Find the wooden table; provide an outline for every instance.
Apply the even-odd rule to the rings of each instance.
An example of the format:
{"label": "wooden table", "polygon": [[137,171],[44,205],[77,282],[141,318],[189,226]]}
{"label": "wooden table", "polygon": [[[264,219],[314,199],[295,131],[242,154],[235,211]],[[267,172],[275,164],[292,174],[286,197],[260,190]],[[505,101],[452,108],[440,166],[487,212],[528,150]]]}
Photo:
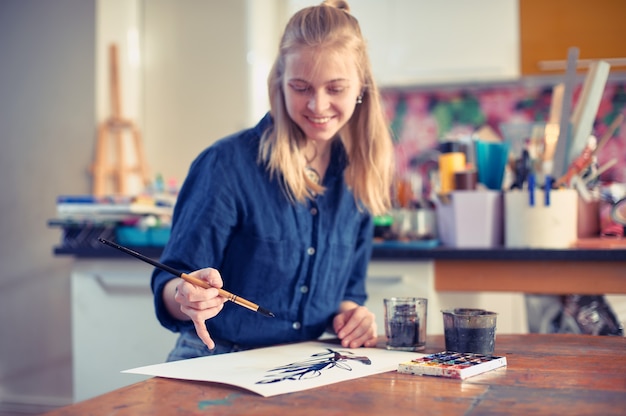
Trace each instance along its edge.
{"label": "wooden table", "polygon": [[[80,403],[55,410],[47,415],[193,415],[197,414],[234,415],[400,415],[408,414],[431,415],[539,414],[544,415],[624,415],[626,407],[626,338],[618,337],[559,334],[529,334],[525,335],[498,335],[496,342],[496,354],[507,356],[508,366],[461,381],[452,379],[406,375],[394,371],[299,392],[265,398],[245,390],[222,384],[153,378]],[[427,352],[443,351],[443,336],[430,336],[427,341]]]}

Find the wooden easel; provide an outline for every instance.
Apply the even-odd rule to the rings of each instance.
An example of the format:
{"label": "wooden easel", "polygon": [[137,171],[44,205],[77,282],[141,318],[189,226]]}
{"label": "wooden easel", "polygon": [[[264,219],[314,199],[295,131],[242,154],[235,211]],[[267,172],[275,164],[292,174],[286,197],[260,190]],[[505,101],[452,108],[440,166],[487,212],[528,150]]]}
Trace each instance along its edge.
{"label": "wooden easel", "polygon": [[[93,180],[93,192],[94,196],[117,195],[130,195],[129,182],[131,175],[139,175],[142,185],[146,186],[149,182],[149,175],[144,153],[140,131],[134,122],[122,116],[120,96],[120,91],[118,69],[117,46],[113,44],[109,47],[110,71],[110,78],[111,116],[99,126],[94,162],[92,166]],[[129,135],[131,140],[130,145],[134,147],[136,158],[135,163],[128,158],[128,143],[123,139]],[[109,157],[113,150],[115,157],[113,163]]]}

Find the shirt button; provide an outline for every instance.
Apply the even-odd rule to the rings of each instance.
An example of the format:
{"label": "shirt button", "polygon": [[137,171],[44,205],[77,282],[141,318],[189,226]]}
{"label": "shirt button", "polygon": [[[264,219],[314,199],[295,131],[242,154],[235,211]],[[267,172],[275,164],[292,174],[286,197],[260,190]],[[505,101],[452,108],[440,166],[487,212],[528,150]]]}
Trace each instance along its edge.
{"label": "shirt button", "polygon": [[301,294],[302,293],[307,293],[309,290],[308,286],[304,285],[300,287]]}
{"label": "shirt button", "polygon": [[297,330],[301,328],[301,323],[299,322],[295,322],[292,324],[292,328],[295,330]]}
{"label": "shirt button", "polygon": [[311,247],[310,246],[307,250],[307,254],[310,255],[311,255],[315,254],[315,248]]}
{"label": "shirt button", "polygon": [[317,215],[318,211],[317,208],[313,207],[312,207],[310,211],[310,212],[313,216]]}

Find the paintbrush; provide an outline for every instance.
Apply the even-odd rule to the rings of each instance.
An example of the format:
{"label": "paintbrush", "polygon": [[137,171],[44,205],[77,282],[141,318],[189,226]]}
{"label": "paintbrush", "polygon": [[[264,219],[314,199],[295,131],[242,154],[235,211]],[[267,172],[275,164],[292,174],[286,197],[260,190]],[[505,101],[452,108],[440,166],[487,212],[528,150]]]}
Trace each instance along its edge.
{"label": "paintbrush", "polygon": [[596,147],[593,152],[594,155],[598,153],[603,147],[612,137],[615,132],[620,126],[624,120],[624,115],[621,113],[615,117],[613,121],[603,135],[599,141]]}
{"label": "paintbrush", "polygon": [[[113,242],[101,238],[97,238],[100,242],[124,252],[171,274],[181,278],[194,285],[207,289],[212,287],[206,282],[151,259],[137,252]],[[254,303],[229,292],[220,288],[216,288],[221,296],[232,302],[268,317],[276,317],[273,313],[266,309]]]}
{"label": "paintbrush", "polygon": [[594,150],[588,146],[583,151],[580,156],[579,156],[573,161],[565,175],[558,179],[554,187],[558,187],[561,185],[569,183],[573,175],[577,175],[589,167],[593,163],[593,158],[598,152],[611,138],[614,133],[621,124],[624,118],[623,114],[619,114],[613,121],[601,138]]}

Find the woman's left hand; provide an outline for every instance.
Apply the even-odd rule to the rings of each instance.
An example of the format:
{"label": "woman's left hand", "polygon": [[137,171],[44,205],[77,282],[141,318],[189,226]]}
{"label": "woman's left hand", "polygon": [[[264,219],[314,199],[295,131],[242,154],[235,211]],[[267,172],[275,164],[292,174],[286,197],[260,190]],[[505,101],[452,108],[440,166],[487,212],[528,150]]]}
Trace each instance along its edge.
{"label": "woman's left hand", "polygon": [[333,318],[333,328],[338,337],[341,341],[342,346],[347,348],[370,347],[376,346],[377,342],[377,327],[374,314],[365,307],[350,301],[346,301],[341,304],[340,312]]}

